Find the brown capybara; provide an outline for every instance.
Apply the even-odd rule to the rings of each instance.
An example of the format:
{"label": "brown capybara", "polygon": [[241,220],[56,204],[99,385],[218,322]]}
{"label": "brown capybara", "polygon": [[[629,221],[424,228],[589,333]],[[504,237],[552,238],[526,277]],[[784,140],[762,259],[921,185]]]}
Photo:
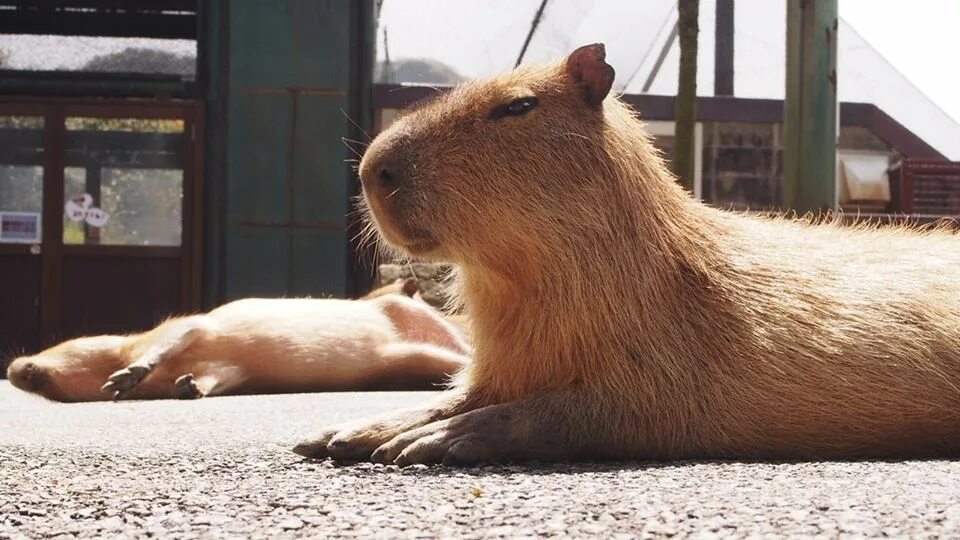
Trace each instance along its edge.
{"label": "brown capybara", "polygon": [[151,331],[133,335],[76,338],[32,356],[15,359],[7,370],[12,385],[52,400],[68,402],[128,399],[191,398],[217,395],[374,389],[431,389],[444,384],[469,361],[470,348],[460,331],[426,303],[412,298],[417,286],[408,282],[376,291],[359,300],[325,299],[247,299],[231,302],[204,314],[172,318]]}
{"label": "brown capybara", "polygon": [[359,168],[367,205],[385,241],[411,256],[459,263],[459,290],[472,321],[475,358],[452,389],[431,407],[325,432],[294,449],[301,454],[399,463],[528,460],[734,458],[836,458],[955,455],[960,448],[960,236],[947,231],[839,226],[729,213],[703,205],[677,186],[633,111],[608,93],[614,76],[601,44],[579,48],[560,64],[521,69],[491,80],[467,84],[402,117],[371,144]]}

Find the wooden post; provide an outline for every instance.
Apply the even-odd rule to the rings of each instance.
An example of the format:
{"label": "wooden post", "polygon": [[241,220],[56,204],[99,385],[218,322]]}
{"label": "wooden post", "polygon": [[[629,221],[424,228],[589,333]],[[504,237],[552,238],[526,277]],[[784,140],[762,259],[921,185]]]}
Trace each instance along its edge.
{"label": "wooden post", "polygon": [[786,91],[784,105],[784,207],[801,213],[822,211],[835,208],[836,200],[837,78],[836,74],[837,0],[787,0],[787,50]]}
{"label": "wooden post", "polygon": [[734,96],[734,0],[717,0],[715,15],[716,20],[715,25],[714,96]]}
{"label": "wooden post", "polygon": [[684,186],[692,192],[694,187],[696,157],[695,130],[697,115],[696,105],[697,97],[697,65],[699,0],[678,0],[678,16],[677,29],[680,47],[680,56],[677,94],[674,107],[675,129],[674,150],[672,162],[672,170]]}

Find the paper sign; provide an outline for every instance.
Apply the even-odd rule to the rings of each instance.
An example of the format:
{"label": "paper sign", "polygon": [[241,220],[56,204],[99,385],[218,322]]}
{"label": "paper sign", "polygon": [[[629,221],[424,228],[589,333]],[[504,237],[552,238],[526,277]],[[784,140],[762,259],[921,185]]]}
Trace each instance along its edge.
{"label": "paper sign", "polygon": [[93,227],[103,227],[109,222],[109,214],[105,211],[99,208],[94,207],[86,210],[85,216],[85,220],[87,224]]}
{"label": "paper sign", "polygon": [[93,198],[90,194],[84,193],[83,194],[71,197],[71,202],[75,202],[83,208],[86,209],[91,207],[93,202]]}
{"label": "paper sign", "polygon": [[25,243],[38,243],[41,239],[41,213],[17,212],[0,212],[0,242]]}
{"label": "paper sign", "polygon": [[73,196],[65,203],[65,214],[68,220],[75,222],[85,222],[92,227],[102,228],[108,223],[110,216],[106,211],[96,207],[92,207],[93,201],[93,197],[89,194],[86,193]]}
{"label": "paper sign", "polygon": [[85,219],[86,209],[80,203],[70,200],[65,205],[65,215],[70,221],[77,222],[81,222]]}

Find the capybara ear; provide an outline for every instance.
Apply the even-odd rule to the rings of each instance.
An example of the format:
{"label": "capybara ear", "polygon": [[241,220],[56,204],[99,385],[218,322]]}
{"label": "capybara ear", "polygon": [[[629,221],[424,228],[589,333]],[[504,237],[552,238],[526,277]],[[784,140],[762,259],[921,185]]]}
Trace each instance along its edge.
{"label": "capybara ear", "polygon": [[412,298],[415,294],[419,292],[419,288],[418,283],[416,278],[407,278],[404,282],[401,289],[404,295]]}
{"label": "capybara ear", "polygon": [[570,77],[582,91],[586,102],[592,108],[599,109],[603,101],[611,89],[615,76],[615,69],[605,62],[605,46],[601,43],[596,43],[578,48],[569,55],[566,61],[566,70]]}

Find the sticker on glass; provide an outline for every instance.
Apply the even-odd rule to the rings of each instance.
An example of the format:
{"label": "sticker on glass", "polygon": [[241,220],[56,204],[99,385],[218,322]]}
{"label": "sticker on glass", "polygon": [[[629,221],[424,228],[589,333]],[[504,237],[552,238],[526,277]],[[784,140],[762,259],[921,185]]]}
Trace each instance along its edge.
{"label": "sticker on glass", "polygon": [[97,207],[93,207],[93,198],[90,194],[85,193],[73,196],[65,203],[65,214],[68,220],[75,222],[85,222],[92,227],[103,228],[108,222],[110,217],[109,213]]}
{"label": "sticker on glass", "polygon": [[19,212],[0,212],[0,242],[25,243],[35,243],[40,242],[41,236],[41,213]]}
{"label": "sticker on glass", "polygon": [[86,223],[91,226],[101,228],[105,226],[108,222],[110,217],[107,211],[94,207],[86,210],[85,219]]}

